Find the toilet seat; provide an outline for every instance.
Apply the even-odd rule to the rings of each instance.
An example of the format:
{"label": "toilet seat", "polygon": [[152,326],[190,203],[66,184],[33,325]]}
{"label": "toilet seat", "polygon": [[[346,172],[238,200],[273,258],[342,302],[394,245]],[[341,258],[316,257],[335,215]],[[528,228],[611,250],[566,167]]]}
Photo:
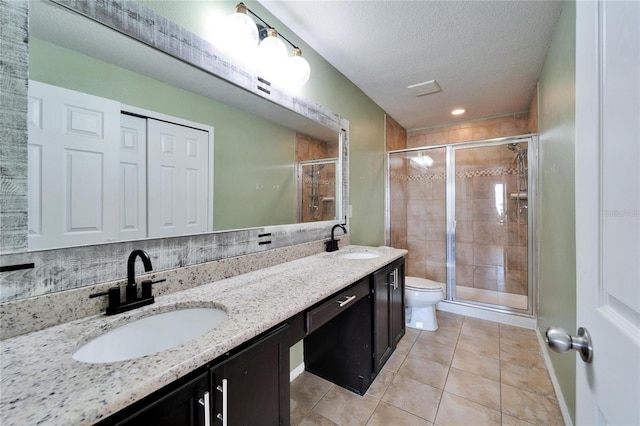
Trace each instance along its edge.
{"label": "toilet seat", "polygon": [[443,283],[436,282],[429,279],[414,277],[408,276],[410,277],[406,277],[405,284],[405,289],[416,291],[433,292],[443,291],[444,285]]}

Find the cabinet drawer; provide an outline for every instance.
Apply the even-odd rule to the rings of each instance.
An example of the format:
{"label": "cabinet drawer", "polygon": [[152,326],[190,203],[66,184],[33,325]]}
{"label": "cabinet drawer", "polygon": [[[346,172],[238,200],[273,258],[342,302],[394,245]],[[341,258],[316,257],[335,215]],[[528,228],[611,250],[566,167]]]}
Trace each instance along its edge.
{"label": "cabinet drawer", "polygon": [[333,318],[346,310],[358,301],[369,294],[370,290],[369,278],[368,277],[361,280],[352,286],[338,294],[332,297],[306,313],[306,330],[307,334],[311,333],[329,321]]}

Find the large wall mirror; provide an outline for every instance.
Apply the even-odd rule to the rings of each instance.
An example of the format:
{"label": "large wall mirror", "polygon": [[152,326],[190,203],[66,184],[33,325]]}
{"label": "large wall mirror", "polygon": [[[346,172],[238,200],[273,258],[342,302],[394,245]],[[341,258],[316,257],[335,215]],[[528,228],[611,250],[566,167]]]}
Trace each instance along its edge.
{"label": "large wall mirror", "polygon": [[[342,215],[341,194],[341,155],[339,132],[252,94],[103,25],[49,1],[30,1],[29,77],[31,81],[29,120],[29,249],[34,250],[124,240],[339,219]],[[187,143],[180,143],[181,127],[201,127],[205,134],[201,143],[191,134],[185,135]],[[101,99],[116,101],[110,112],[100,106]],[[184,160],[174,156],[189,149],[196,161],[190,161],[189,152]],[[140,126],[130,123],[130,118],[121,114],[144,119]],[[95,143],[96,138],[104,140],[113,153]],[[143,160],[132,160],[131,149],[140,155]],[[111,123],[106,130],[93,120]],[[52,147],[57,133],[62,133],[57,147]],[[156,121],[161,121],[163,128],[155,132]],[[176,124],[176,132],[166,126]],[[63,196],[47,197],[52,192]],[[170,155],[168,160],[155,158]]]}
{"label": "large wall mirror", "polygon": [[[136,1],[29,0],[29,138],[28,175],[29,196],[28,252],[3,248],[2,265],[35,263],[35,270],[5,274],[0,302],[122,278],[121,264],[131,247],[144,247],[155,252],[155,271],[326,238],[332,225],[343,221],[348,204],[348,121],[307,99],[268,83],[204,40]],[[173,205],[185,207],[187,219],[195,217],[193,207],[205,213],[197,228],[186,228],[164,234],[151,232],[151,221],[165,220],[167,215],[152,220],[151,216],[169,205],[161,189],[166,176],[156,171],[167,165],[152,159],[149,152],[155,143],[170,151],[171,143],[149,139],[156,122],[207,132],[202,146],[187,139],[181,150],[204,153],[200,173],[205,179],[174,193],[186,196]],[[135,128],[146,135],[147,150],[140,159],[88,149],[88,145],[58,146],[53,158],[47,156],[53,136],[43,130],[47,122],[59,131],[72,130],[89,140],[109,131],[121,147],[137,144],[123,129]],[[57,236],[43,241],[38,234],[53,216],[62,224]],[[81,103],[87,100],[113,102],[114,120],[106,120],[107,112]],[[118,232],[95,238],[97,224],[103,224],[106,218],[117,224]],[[126,234],[121,224],[142,224],[142,232]],[[52,114],[42,99],[57,99],[59,110]],[[69,229],[78,230],[79,239],[63,238]],[[204,201],[197,204],[198,191],[205,184]],[[128,210],[123,207],[122,192],[129,194]],[[145,121],[146,128],[131,124],[130,120]],[[273,244],[263,246],[265,232]],[[57,196],[53,181],[66,197]],[[158,135],[173,134],[160,128]],[[108,178],[97,170],[109,171]],[[113,202],[105,202],[108,192]]]}

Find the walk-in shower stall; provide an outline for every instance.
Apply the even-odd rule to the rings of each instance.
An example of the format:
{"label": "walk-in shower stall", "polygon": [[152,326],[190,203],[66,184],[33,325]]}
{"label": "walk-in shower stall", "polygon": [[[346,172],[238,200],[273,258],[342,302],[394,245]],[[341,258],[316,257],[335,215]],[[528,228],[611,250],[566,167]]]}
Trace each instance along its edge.
{"label": "walk-in shower stall", "polygon": [[535,313],[534,227],[537,137],[527,136],[389,151],[387,155],[387,244],[408,250],[406,271],[408,276],[422,277],[446,284],[446,302],[529,316]]}
{"label": "walk-in shower stall", "polygon": [[336,172],[338,159],[327,159],[306,161],[298,163],[297,179],[298,185],[298,202],[297,209],[299,222],[311,222],[333,220],[337,218],[336,213],[336,197],[337,189]]}

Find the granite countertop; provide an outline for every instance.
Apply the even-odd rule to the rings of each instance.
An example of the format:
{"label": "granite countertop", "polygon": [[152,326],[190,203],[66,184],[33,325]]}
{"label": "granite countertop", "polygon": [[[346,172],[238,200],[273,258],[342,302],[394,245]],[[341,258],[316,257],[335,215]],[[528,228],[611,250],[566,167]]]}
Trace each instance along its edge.
{"label": "granite countertop", "polygon": [[[154,304],[115,316],[96,315],[1,341],[1,369],[0,422],[3,426],[33,424],[93,424],[137,401],[300,312],[405,254],[407,250],[379,247],[348,246],[334,253],[322,253],[157,298]],[[131,360],[104,364],[92,364],[75,361],[71,356],[81,345],[102,333],[138,318],[179,308],[209,306],[223,308],[229,315],[219,326],[186,344],[151,355]],[[351,251],[376,251],[381,257],[369,259],[345,259],[340,256]]]}

